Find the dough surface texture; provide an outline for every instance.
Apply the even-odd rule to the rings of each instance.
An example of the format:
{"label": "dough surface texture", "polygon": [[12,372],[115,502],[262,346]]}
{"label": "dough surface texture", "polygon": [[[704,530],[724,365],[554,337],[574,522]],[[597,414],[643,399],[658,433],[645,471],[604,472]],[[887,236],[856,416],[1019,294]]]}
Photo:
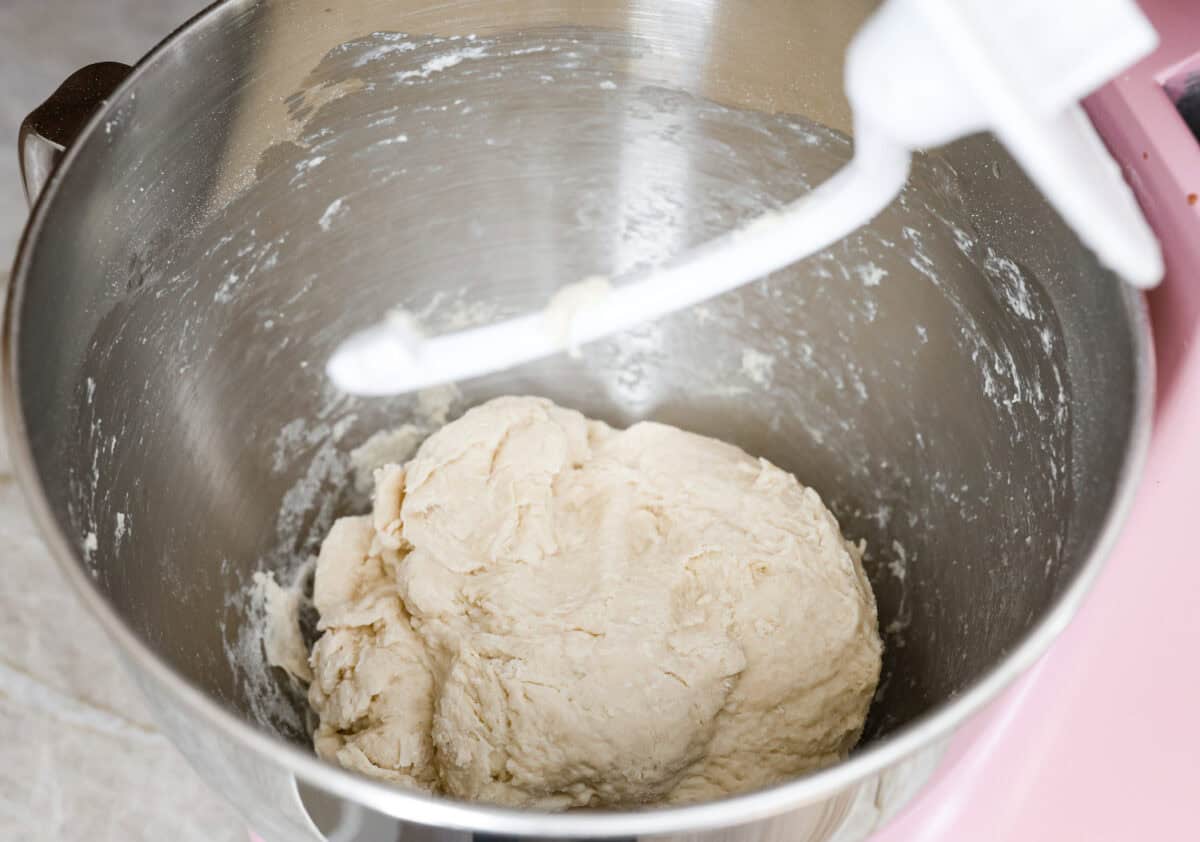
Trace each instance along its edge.
{"label": "dough surface texture", "polygon": [[319,755],[371,776],[461,798],[538,809],[697,802],[780,782],[843,759],[858,739],[878,679],[881,653],[875,602],[861,564],[861,549],[845,540],[818,495],[781,470],[730,445],[657,423],[640,423],[622,432],[539,398],[507,397],[478,406],[429,437],[406,465],[389,465],[376,471],[373,514],[338,520],[320,550],[313,591],[323,633],[312,650],[309,701],[321,720],[313,738]]}

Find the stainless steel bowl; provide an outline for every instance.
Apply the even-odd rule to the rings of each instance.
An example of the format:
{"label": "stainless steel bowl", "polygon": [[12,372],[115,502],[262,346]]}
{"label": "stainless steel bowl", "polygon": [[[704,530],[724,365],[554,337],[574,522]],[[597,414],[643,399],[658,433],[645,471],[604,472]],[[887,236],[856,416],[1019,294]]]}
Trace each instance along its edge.
{"label": "stainless steel bowl", "polygon": [[[1152,373],[1142,304],[1082,248],[990,137],[972,137],[921,161],[903,198],[868,228],[800,266],[697,309],[566,356],[462,385],[458,409],[501,393],[537,393],[622,425],[647,416],[730,440],[800,475],[831,503],[849,536],[864,538],[886,640],[885,673],[862,744],[846,763],[771,789],[686,808],[553,815],[508,811],[425,796],[354,776],[311,755],[301,696],[263,662],[249,587],[255,570],[293,571],[318,545],[333,517],[366,505],[351,483],[347,453],[374,431],[418,416],[417,399],[357,400],[335,393],[321,369],[337,340],[397,304],[421,313],[438,330],[537,307],[561,284],[658,260],[809,189],[850,155],[839,73],[844,44],[871,4],[777,0],[419,2],[415,0],[229,0],[200,15],[139,64],[74,139],[38,201],[17,260],[6,318],[4,387],[14,459],[34,512],[69,577],[109,631],[174,741],[268,840],[312,838],[293,776],[334,797],[419,826],[447,841],[481,833],[536,836],[806,839],[857,838],[898,809],[930,775],[946,738],[1043,652],[1074,611],[1112,541],[1129,499],[1147,434]],[[49,165],[35,130],[57,111],[53,99],[25,140],[31,181]]]}

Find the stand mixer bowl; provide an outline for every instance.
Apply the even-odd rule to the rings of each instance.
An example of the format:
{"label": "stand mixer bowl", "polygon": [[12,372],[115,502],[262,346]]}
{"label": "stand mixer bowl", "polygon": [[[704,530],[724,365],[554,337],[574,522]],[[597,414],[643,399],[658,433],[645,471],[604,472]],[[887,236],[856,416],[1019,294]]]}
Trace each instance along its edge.
{"label": "stand mixer bowl", "polygon": [[822,494],[849,537],[864,539],[886,645],[884,672],[862,743],[845,763],[775,788],[684,808],[538,814],[456,802],[357,777],[312,755],[302,694],[264,660],[253,573],[270,569],[286,580],[315,551],[334,517],[366,509],[348,454],[376,431],[409,422],[430,430],[441,418],[435,395],[359,400],[335,392],[322,366],[339,339],[400,306],[438,332],[539,307],[562,284],[651,264],[807,191],[850,157],[839,72],[845,43],[871,4],[733,0],[455,3],[283,0],[230,0],[208,10],[153,51],[90,120],[41,194],[16,263],[6,317],[4,385],[14,462],[36,517],[73,585],[104,623],[171,739],[267,840],[314,838],[295,783],[401,820],[406,837],[506,836],[859,839],[909,801],[932,772],[948,736],[1042,654],[1084,597],[1129,503],[1148,432],[1153,373],[1142,301],[1096,264],[992,139],[974,136],[919,161],[904,196],[865,230],[783,273],[694,309],[560,357],[457,385],[449,414],[499,394],[535,393],[621,426],[648,417],[730,441],[791,471]]}

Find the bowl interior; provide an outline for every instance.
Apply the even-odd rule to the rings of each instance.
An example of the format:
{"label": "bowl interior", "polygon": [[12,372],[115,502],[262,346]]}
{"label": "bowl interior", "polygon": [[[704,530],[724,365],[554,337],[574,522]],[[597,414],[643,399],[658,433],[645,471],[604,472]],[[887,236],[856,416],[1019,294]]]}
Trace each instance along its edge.
{"label": "bowl interior", "polygon": [[256,570],[288,576],[315,551],[334,517],[366,508],[348,454],[376,431],[410,422],[426,431],[473,404],[502,393],[539,394],[621,426],[648,417],[728,440],[797,474],[834,508],[848,537],[864,539],[886,644],[884,675],[865,735],[868,743],[936,709],[987,671],[1043,618],[1085,563],[1116,491],[1135,413],[1135,320],[1120,284],[1097,267],[994,142],[981,136],[920,159],[905,195],[867,228],[800,265],[708,304],[562,357],[459,385],[453,392],[365,401],[336,393],[321,367],[339,339],[399,305],[439,332],[539,307],[562,284],[653,263],[802,193],[834,172],[851,154],[836,70],[842,46],[864,9],[838,4],[812,15],[790,3],[692,3],[650,13],[638,3],[461,5],[439,13],[420,3],[348,3],[329,14],[298,0],[226,6],[218,20],[225,37],[187,39],[140,74],[74,156],[23,259],[13,338],[20,407],[43,492],[79,563],[119,618],[178,673],[238,714],[293,741],[306,743],[305,704],[282,674],[264,665],[251,583]]}

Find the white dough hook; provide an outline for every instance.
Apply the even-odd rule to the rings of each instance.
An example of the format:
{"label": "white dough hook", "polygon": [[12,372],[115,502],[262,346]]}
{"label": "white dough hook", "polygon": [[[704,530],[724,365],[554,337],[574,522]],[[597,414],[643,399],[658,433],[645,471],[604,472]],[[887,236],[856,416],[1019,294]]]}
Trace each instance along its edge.
{"label": "white dough hook", "polygon": [[486,326],[425,338],[411,319],[391,317],[350,337],[338,347],[327,365],[327,373],[342,390],[363,396],[396,394],[495,372],[573,348],[697,304],[779,270],[829,246],[870,221],[900,193],[907,180],[911,150],[942,144],[981,130],[993,131],[1099,260],[1138,288],[1155,285],[1163,273],[1161,252],[1128,187],[1078,104],[1079,99],[1154,48],[1158,36],[1131,0],[888,0],[855,35],[846,56],[846,92],[854,112],[855,151],[845,168],[793,203],[688,251],[662,266],[615,280],[592,278],[562,290],[547,309]]}

